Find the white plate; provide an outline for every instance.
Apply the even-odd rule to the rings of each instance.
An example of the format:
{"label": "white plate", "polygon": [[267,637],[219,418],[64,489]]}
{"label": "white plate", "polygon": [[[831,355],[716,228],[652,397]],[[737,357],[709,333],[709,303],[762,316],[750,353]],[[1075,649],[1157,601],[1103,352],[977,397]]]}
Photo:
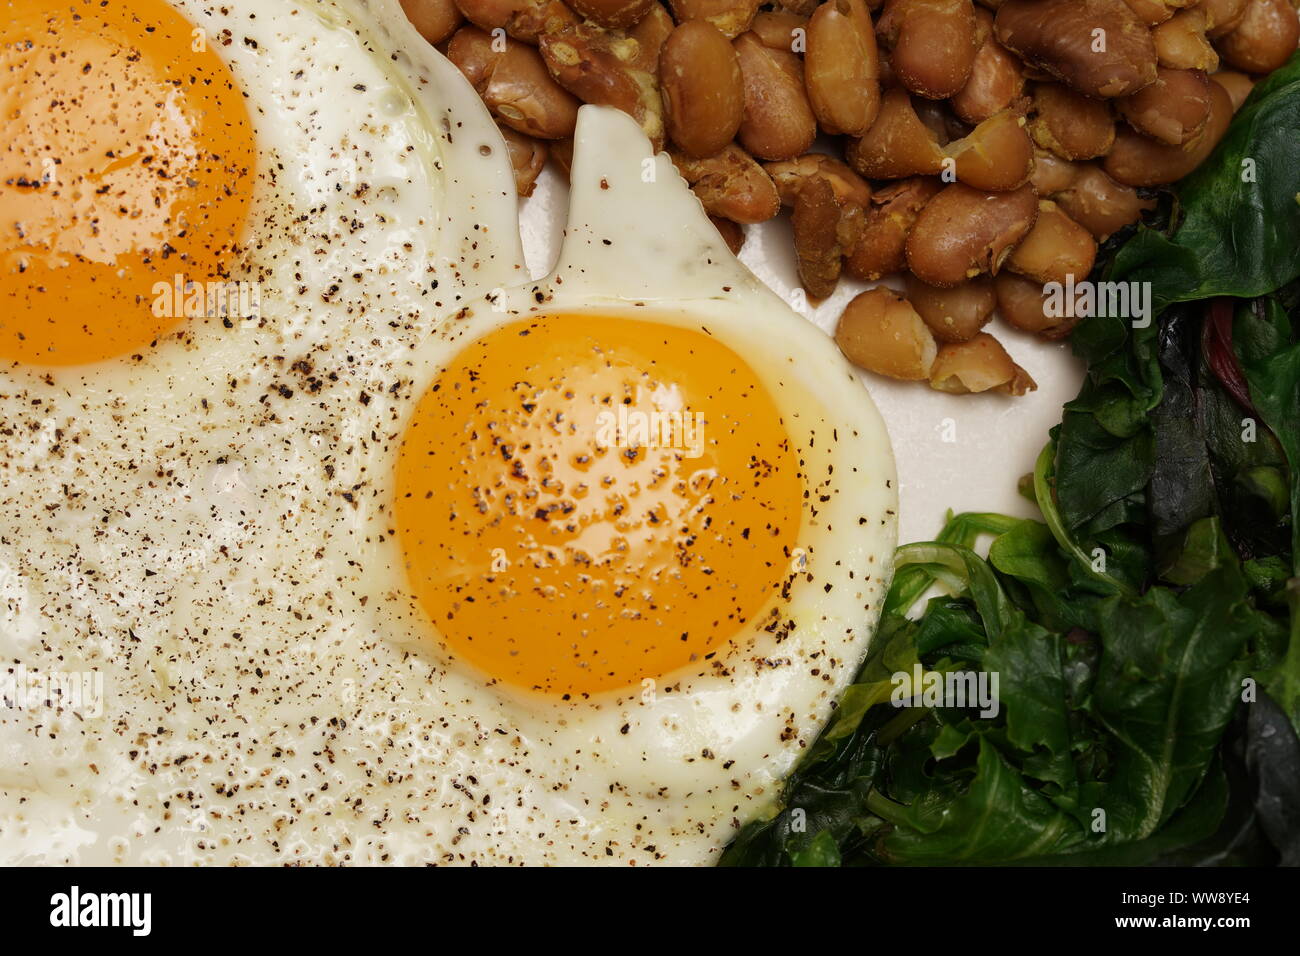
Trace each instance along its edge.
{"label": "white plate", "polygon": [[[993,511],[1021,516],[1037,516],[1036,508],[1016,492],[1019,477],[1031,471],[1052,427],[1060,421],[1061,405],[1077,395],[1084,369],[1065,344],[1050,342],[1019,332],[997,319],[988,327],[1039,385],[1038,390],[1018,398],[990,394],[955,396],[935,391],[923,384],[898,382],[861,372],[861,377],[884,417],[893,442],[900,482],[900,542],[929,540],[941,529],[947,511]],[[525,256],[533,278],[549,272],[558,249],[567,213],[567,184],[552,164],[544,171],[532,196],[522,202],[520,220]],[[788,214],[749,229],[739,258],[789,303],[798,287]],[[811,322],[829,334],[848,300],[871,284],[843,278],[834,296],[804,311]]]}

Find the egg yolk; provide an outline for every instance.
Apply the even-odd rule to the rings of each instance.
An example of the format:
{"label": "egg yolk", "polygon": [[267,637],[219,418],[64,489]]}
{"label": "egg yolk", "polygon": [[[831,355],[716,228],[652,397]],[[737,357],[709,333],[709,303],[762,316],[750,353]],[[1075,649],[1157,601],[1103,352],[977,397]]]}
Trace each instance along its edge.
{"label": "egg yolk", "polygon": [[640,685],[704,660],[771,603],[788,580],[800,524],[803,478],[782,417],[766,388],[737,353],[700,331],[652,322],[571,313],[508,323],[464,348],[422,397],[406,432],[398,461],[395,517],[413,592],[431,618],[448,650],[492,677],[515,686],[571,697]]}
{"label": "egg yolk", "polygon": [[163,0],[11,0],[0,15],[0,264],[0,358],[59,365],[86,363],[143,349],[181,321],[187,310],[163,288],[206,289],[208,283],[225,283],[243,231],[256,149],[246,106],[230,72],[196,28]]}

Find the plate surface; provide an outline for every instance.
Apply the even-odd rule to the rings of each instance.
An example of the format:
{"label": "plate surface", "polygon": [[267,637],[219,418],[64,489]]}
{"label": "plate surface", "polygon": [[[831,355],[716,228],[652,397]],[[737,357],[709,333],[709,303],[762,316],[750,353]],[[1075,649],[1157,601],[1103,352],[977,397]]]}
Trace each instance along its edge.
{"label": "plate surface", "polygon": [[[1065,343],[1054,343],[1017,331],[996,318],[989,328],[1039,385],[1038,390],[1016,399],[994,394],[954,396],[932,390],[922,383],[897,382],[866,373],[860,375],[886,421],[894,447],[900,483],[900,543],[931,539],[942,528],[947,511],[993,511],[1020,516],[1037,516],[1037,509],[1017,493],[1017,479],[1031,471],[1052,427],[1060,421],[1061,405],[1077,396],[1084,369]],[[521,204],[520,219],[525,256],[533,278],[547,274],[557,253],[567,213],[567,184],[551,163],[539,179],[534,194]],[[768,286],[793,305],[800,296],[788,214],[750,228],[739,258]],[[842,278],[834,295],[816,306],[799,310],[825,333],[831,333],[846,303],[872,284]]]}

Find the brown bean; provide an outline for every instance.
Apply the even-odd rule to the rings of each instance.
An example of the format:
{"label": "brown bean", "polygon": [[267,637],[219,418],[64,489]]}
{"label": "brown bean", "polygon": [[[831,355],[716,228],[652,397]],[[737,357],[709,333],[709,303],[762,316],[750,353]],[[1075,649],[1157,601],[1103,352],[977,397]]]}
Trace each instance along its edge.
{"label": "brown bean", "polygon": [[558,140],[550,141],[549,150],[551,156],[567,177],[571,175],[574,146],[574,140],[572,136]]}
{"label": "brown bean", "polygon": [[[1078,92],[1101,99],[1132,94],[1155,80],[1156,54],[1149,28],[1137,18],[1122,0],[1007,0],[998,10],[995,20],[995,36],[1004,47],[1020,55],[1026,62],[1048,71]],[[1099,38],[1104,40],[1104,49],[1100,49]]]}
{"label": "brown bean", "polygon": [[838,202],[852,203],[864,208],[871,202],[872,192],[870,185],[842,161],[822,153],[809,153],[796,159],[767,163],[764,168],[774,181],[783,205],[792,206],[796,195],[809,181],[815,178],[828,180]]}
{"label": "brown bean", "polygon": [[696,19],[706,19],[729,38],[734,38],[747,30],[757,11],[760,0],[669,0],[673,15],[679,24],[686,21]]}
{"label": "brown bean", "polygon": [[637,41],[637,53],[630,63],[634,67],[657,76],[662,46],[675,28],[672,18],[661,3],[652,3],[647,13],[628,34],[633,39]]}
{"label": "brown bean", "polygon": [[438,44],[449,38],[464,19],[459,9],[452,0],[400,0],[400,5],[407,18],[424,39],[431,44]]}
{"label": "brown bean", "polygon": [[809,17],[784,10],[776,11],[760,11],[753,19],[750,30],[756,34],[766,46],[801,54],[806,47],[806,39]]}
{"label": "brown bean", "polygon": [[[777,0],[783,11],[805,17],[809,17],[822,0]],[[880,0],[875,0],[875,2],[867,4],[873,9],[879,6]]]}
{"label": "brown bean", "polygon": [[961,121],[952,111],[949,106],[949,101],[932,100],[922,97],[913,96],[911,101],[913,108],[921,122],[929,129],[940,146],[945,146],[954,141],[968,136],[972,131],[973,127]]}
{"label": "brown bean", "polygon": [[713,156],[698,160],[674,150],[669,151],[672,160],[708,213],[743,224],[762,222],[777,215],[781,205],[776,187],[771,178],[751,156],[733,143]]}
{"label": "brown bean", "polygon": [[1206,17],[1206,33],[1209,38],[1216,39],[1234,30],[1241,22],[1244,17],[1250,0],[1200,0],[1199,5]]}
{"label": "brown bean", "polygon": [[1176,11],[1191,4],[1194,0],[1124,0],[1139,20],[1149,25],[1156,25],[1169,19]]}
{"label": "brown bean", "polygon": [[845,268],[854,277],[865,280],[873,280],[904,270],[907,264],[905,252],[906,239],[922,209],[943,186],[937,178],[917,177],[890,184],[875,191],[865,212],[863,233],[858,242],[850,248],[845,260]]}
{"label": "brown bean", "polygon": [[1208,119],[1210,110],[1210,82],[1204,72],[1199,70],[1174,70],[1159,68],[1157,82],[1137,93],[1116,102],[1117,109],[1136,130],[1167,144],[1182,145],[1200,133]]}
{"label": "brown bean", "polygon": [[1073,182],[1080,166],[1073,162],[1062,159],[1054,154],[1041,149],[1036,149],[1033,170],[1030,181],[1039,195],[1051,198],[1057,193],[1067,188]]}
{"label": "brown bean", "polygon": [[581,16],[605,28],[624,30],[636,25],[649,11],[655,0],[566,0],[570,7]]}
{"label": "brown bean", "polygon": [[578,18],[562,0],[456,0],[457,5],[468,20],[476,26],[486,31],[503,28],[510,37],[535,45],[542,34],[556,31],[578,23]]}
{"label": "brown bean", "polygon": [[740,34],[733,42],[739,61],[744,87],[744,108],[738,136],[740,143],[755,157],[767,160],[790,159],[806,152],[816,136],[816,120],[805,88],[800,59],[791,53],[766,47],[755,33]]}
{"label": "brown bean", "polygon": [[536,180],[544,167],[548,156],[548,148],[544,142],[524,135],[502,124],[500,128],[507,146],[508,153],[514,175],[518,195],[522,197],[530,196],[534,189]]}
{"label": "brown bean", "polygon": [[728,219],[710,215],[710,220],[718,230],[724,241],[733,255],[738,255],[742,248],[745,240],[745,231],[741,225]]}
{"label": "brown bean", "polygon": [[969,341],[989,322],[996,305],[996,297],[992,280],[987,277],[981,277],[951,288],[942,288],[929,285],[907,273],[905,280],[907,298],[940,343]]}
{"label": "brown bean", "polygon": [[792,223],[798,273],[809,298],[815,301],[823,299],[834,291],[840,274],[844,249],[857,237],[850,234],[855,228],[853,215],[846,220],[845,213],[856,208],[856,230],[861,233],[861,207],[845,206],[839,202],[829,181],[825,178],[813,177],[794,196]]}
{"label": "brown bean", "polygon": [[1219,58],[1206,36],[1207,18],[1203,8],[1197,6],[1180,12],[1169,20],[1153,29],[1152,34],[1160,65],[1172,69],[1200,69],[1210,73],[1217,69]]}
{"label": "brown bean", "polygon": [[980,332],[969,341],[945,344],[939,350],[931,369],[930,384],[933,389],[954,394],[978,393],[992,390],[1014,396],[1019,396],[1036,389],[1037,385],[1024,369],[1017,365],[998,341],[988,333]]}
{"label": "brown bean", "polygon": [[957,182],[943,189],[923,208],[907,238],[906,251],[908,265],[917,277],[931,285],[950,287],[981,274],[996,274],[1011,251],[1032,229],[1038,214],[1037,197],[1029,185],[1010,192],[984,192]]}
{"label": "brown bean", "polygon": [[807,26],[805,60],[805,82],[811,106],[823,130],[828,133],[860,136],[870,127],[878,112],[880,101],[878,52],[870,15],[863,0],[828,0],[814,12]]}
{"label": "brown bean", "polygon": [[1090,232],[1099,243],[1120,229],[1139,220],[1142,212],[1155,207],[1155,201],[1142,199],[1134,189],[1117,183],[1098,166],[1090,163],[1081,165],[1071,183],[1051,196],[1066,214]]}
{"label": "brown bean", "polygon": [[936,174],[942,170],[944,158],[943,152],[931,131],[921,122],[905,89],[895,87],[884,92],[875,122],[862,137],[851,141],[846,154],[849,163],[859,174],[872,179],[895,179],[921,174]]}
{"label": "brown bean", "polygon": [[488,108],[500,122],[525,135],[543,139],[553,139],[571,136],[575,129],[578,101],[553,80],[537,50],[507,37],[499,44],[478,27],[466,26],[456,32],[448,48],[448,58],[465,74]]}
{"label": "brown bean", "polygon": [[663,97],[665,121],[669,137],[684,152],[696,158],[716,154],[734,138],[740,125],[744,107],[744,89],[738,57],[729,40],[707,20],[686,21],[677,27],[665,42],[660,58],[660,81]]}
{"label": "brown bean", "polygon": [[604,30],[589,22],[540,36],[539,49],[550,73],[561,86],[584,102],[615,107],[632,116],[642,128],[656,150],[662,148],[665,137],[662,100],[656,76],[633,65],[639,53],[637,42],[620,33]]}
{"label": "brown bean", "polygon": [[853,364],[878,374],[898,379],[916,381],[929,378],[938,349],[931,331],[910,304],[893,290],[880,286],[861,293],[849,302],[839,319],[834,337],[843,354]]}
{"label": "brown bean", "polygon": [[1055,83],[1040,83],[1034,88],[1032,114],[1029,126],[1030,134],[1037,145],[1064,159],[1079,160],[1092,158],[1103,155],[1110,150],[1115,138],[1115,124],[1108,102],[1085,96],[1061,84]]}
{"label": "brown bean", "polygon": [[1029,180],[1033,167],[1033,145],[1026,130],[1024,117],[1014,110],[1005,110],[981,123],[967,136],[950,144],[944,151],[946,156],[953,160],[955,173],[958,180],[976,188],[992,191],[1004,191],[1019,188]]}
{"label": "brown bean", "polygon": [[1220,70],[1211,77],[1212,82],[1216,82],[1226,90],[1232,101],[1234,112],[1240,109],[1254,87],[1254,80],[1246,74],[1234,71]]}
{"label": "brown bean", "polygon": [[1009,324],[1018,329],[1053,339],[1063,337],[1080,321],[1081,316],[1062,316],[1055,313],[1044,284],[1018,275],[1004,270],[994,280],[999,315]]}
{"label": "brown bean", "polygon": [[881,45],[888,51],[893,73],[904,87],[913,92],[932,99],[948,98],[960,91],[970,77],[977,49],[977,25],[971,0],[887,0],[876,28]]}
{"label": "brown bean", "polygon": [[1064,283],[1071,277],[1080,283],[1090,274],[1097,253],[1097,244],[1091,233],[1074,221],[1052,200],[1038,200],[1039,213],[1033,228],[1016,247],[1006,262],[1007,269],[1043,283],[1053,282]]}
{"label": "brown bean", "polygon": [[967,82],[951,99],[952,109],[964,122],[976,124],[1013,105],[1024,93],[1024,78],[1020,60],[1002,47],[992,35],[992,17],[986,10],[978,9],[976,15],[983,41],[977,50]]}
{"label": "brown bean", "polygon": [[1289,0],[1251,0],[1242,19],[1235,28],[1219,39],[1218,48],[1224,61],[1234,68],[1248,73],[1261,74],[1268,73],[1282,66],[1296,51],[1300,33],[1300,18]]}
{"label": "brown bean", "polygon": [[1103,168],[1117,182],[1134,187],[1153,186],[1175,182],[1193,171],[1208,157],[1225,133],[1233,115],[1231,98],[1223,87],[1211,80],[1211,111],[1205,127],[1197,137],[1180,147],[1160,143],[1127,128],[1121,129],[1114,147],[1104,162]]}

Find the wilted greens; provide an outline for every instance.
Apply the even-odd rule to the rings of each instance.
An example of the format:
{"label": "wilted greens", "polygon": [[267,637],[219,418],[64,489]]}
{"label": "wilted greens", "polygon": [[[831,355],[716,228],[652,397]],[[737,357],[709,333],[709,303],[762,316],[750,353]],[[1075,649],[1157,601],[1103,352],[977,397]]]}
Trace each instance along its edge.
{"label": "wilted greens", "polygon": [[[1076,328],[1071,344],[1088,365],[1086,381],[1053,430],[1029,482],[1041,521],[977,513],[952,516],[937,541],[900,547],[896,575],[867,659],[820,737],[789,780],[775,816],[745,828],[723,856],[727,865],[1300,863],[1300,396],[1300,60],[1299,56],[1257,86],[1214,156],[1164,200],[1162,216],[1108,246],[1092,279],[1150,283],[1157,314],[1145,328],[1122,315],[1093,315]],[[977,706],[895,707],[896,674],[997,675],[1000,710],[987,716]]]}

